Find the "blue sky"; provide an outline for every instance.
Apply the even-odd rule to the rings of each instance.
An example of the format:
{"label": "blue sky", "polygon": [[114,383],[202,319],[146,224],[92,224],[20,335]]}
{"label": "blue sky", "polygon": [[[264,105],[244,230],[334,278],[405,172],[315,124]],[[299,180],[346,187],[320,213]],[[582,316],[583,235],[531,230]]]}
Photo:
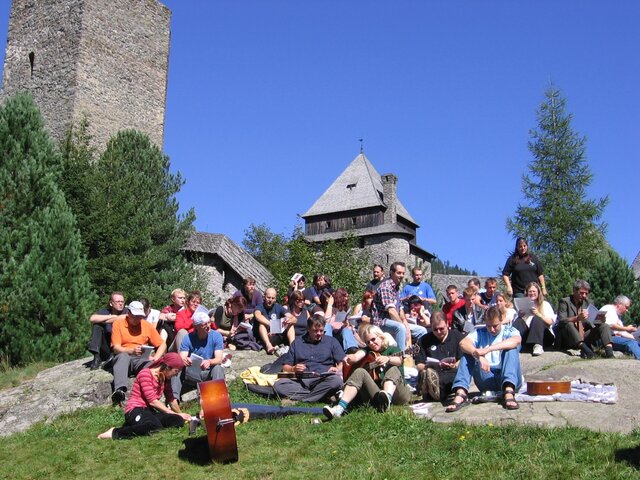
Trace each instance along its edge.
{"label": "blue sky", "polygon": [[[610,203],[605,212],[609,243],[630,262],[639,251],[636,189],[640,187],[638,160],[640,149],[640,70],[638,58],[640,3],[633,1],[599,2],[582,0],[521,2],[505,1],[458,1],[306,0],[163,0],[173,13],[164,150],[187,181],[179,195],[181,209],[196,208],[198,230],[225,233],[239,243],[248,224],[267,223],[273,231],[286,233],[360,151],[359,137],[364,139],[365,153],[380,173],[394,172],[399,178],[398,196],[420,225],[417,244],[441,258],[490,276],[500,267],[514,243],[504,224],[521,200],[520,179],[532,157],[527,150],[530,129],[535,127],[535,112],[551,79],[563,91],[574,119],[574,130],[587,137],[587,156],[595,179],[588,190],[590,197],[610,196]],[[5,45],[10,1],[0,1],[0,45]]]}

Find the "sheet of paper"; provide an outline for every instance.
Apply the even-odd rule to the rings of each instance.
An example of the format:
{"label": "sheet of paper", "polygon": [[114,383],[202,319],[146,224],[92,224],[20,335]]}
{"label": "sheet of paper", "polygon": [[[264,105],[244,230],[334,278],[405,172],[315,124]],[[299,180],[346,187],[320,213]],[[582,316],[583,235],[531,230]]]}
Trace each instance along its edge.
{"label": "sheet of paper", "polygon": [[143,345],[142,348],[141,358],[145,360],[148,360],[150,356],[151,352],[153,352],[155,348],[156,347],[145,345]]}
{"label": "sheet of paper", "polygon": [[196,354],[191,354],[190,357],[192,364],[187,367],[188,372],[187,373],[189,377],[196,378],[200,378],[201,366],[204,358]]}
{"label": "sheet of paper", "polygon": [[269,333],[274,334],[279,334],[283,333],[282,325],[283,319],[284,318],[271,318],[270,321],[270,329]]}

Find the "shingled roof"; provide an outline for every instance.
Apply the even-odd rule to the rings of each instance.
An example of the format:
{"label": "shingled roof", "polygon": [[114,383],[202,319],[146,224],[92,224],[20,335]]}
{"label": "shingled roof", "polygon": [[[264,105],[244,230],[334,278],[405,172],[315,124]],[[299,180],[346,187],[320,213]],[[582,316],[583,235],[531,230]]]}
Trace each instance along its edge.
{"label": "shingled roof", "polygon": [[640,278],[640,252],[639,252],[634,260],[632,264],[632,268],[635,274],[636,278]]}
{"label": "shingled roof", "polygon": [[186,244],[183,250],[190,252],[209,254],[216,254],[234,270],[242,279],[250,276],[256,279],[257,288],[263,290],[272,284],[273,277],[269,271],[243,249],[224,234],[220,234],[201,232],[194,232],[187,240]]}
{"label": "shingled roof", "polygon": [[[373,207],[387,207],[383,200],[383,189],[380,175],[367,158],[364,153],[360,153],[301,218],[306,218],[314,216]],[[397,215],[418,227],[418,225],[396,196],[396,205]]]}

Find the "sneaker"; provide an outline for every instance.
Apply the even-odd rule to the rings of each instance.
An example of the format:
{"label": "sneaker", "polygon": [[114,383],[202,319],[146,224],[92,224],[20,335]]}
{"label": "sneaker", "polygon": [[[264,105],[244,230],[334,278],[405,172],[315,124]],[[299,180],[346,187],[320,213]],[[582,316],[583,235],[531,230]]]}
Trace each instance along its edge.
{"label": "sneaker", "polygon": [[544,352],[543,346],[539,344],[535,344],[533,347],[532,357],[533,356],[539,356],[543,354]]}
{"label": "sneaker", "polygon": [[614,352],[612,347],[610,346],[606,346],[605,349],[605,357],[608,358],[614,358]]}
{"label": "sneaker", "polygon": [[426,368],[426,389],[428,394],[433,400],[440,401],[441,396],[439,375],[437,371],[431,368]]}
{"label": "sneaker", "polygon": [[385,391],[381,391],[376,394],[375,399],[375,405],[378,412],[383,413],[387,411],[390,405],[390,400],[388,396]]}
{"label": "sneaker", "polygon": [[585,343],[583,343],[580,348],[581,353],[580,354],[581,358],[590,359],[591,359],[595,358],[595,354],[591,348]]}
{"label": "sneaker", "polygon": [[280,357],[286,354],[289,350],[289,346],[283,345],[281,345],[277,347],[274,353],[276,357]]}
{"label": "sneaker", "polygon": [[223,362],[222,360],[221,365],[223,368],[227,368],[231,367],[231,363],[232,355],[228,353],[229,354],[224,355],[223,358]]}
{"label": "sneaker", "polygon": [[344,411],[342,407],[338,405],[334,406],[325,405],[323,408],[323,413],[328,420],[332,420],[332,419],[341,417]]}
{"label": "sneaker", "polygon": [[112,403],[115,407],[115,405],[119,405],[123,402],[124,402],[126,396],[125,394],[125,390],[124,390],[120,388],[113,392],[111,396]]}

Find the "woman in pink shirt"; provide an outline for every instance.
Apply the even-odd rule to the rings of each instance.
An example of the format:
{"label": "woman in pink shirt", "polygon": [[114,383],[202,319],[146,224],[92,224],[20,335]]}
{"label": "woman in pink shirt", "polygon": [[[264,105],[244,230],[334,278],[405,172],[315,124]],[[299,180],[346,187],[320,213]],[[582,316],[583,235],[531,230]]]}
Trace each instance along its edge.
{"label": "woman in pink shirt", "polygon": [[[125,424],[117,429],[113,427],[98,435],[98,439],[118,439],[146,435],[166,427],[181,427],[185,421],[190,419],[190,415],[181,412],[178,403],[172,394],[171,383],[171,378],[179,374],[184,366],[182,358],[176,353],[168,353],[142,370],[136,377],[125,410]],[[161,399],[163,395],[170,408]]]}

